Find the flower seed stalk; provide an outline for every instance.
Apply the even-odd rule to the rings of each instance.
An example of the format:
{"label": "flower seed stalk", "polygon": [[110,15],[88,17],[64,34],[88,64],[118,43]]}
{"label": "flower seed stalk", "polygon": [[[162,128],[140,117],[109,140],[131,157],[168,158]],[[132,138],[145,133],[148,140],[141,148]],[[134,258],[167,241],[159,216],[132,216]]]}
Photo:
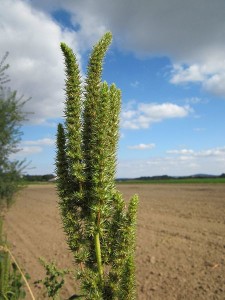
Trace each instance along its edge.
{"label": "flower seed stalk", "polygon": [[61,47],[65,60],[66,85],[65,118],[65,124],[58,124],[57,143],[56,168],[58,179],[57,185],[59,197],[59,204],[63,225],[67,238],[68,245],[74,256],[75,261],[80,268],[76,275],[81,283],[82,294],[86,295],[84,299],[99,300],[111,299],[130,300],[135,299],[135,267],[134,263],[136,218],[138,199],[136,195],[131,199],[127,209],[122,196],[116,188],[115,179],[117,160],[116,154],[118,145],[119,133],[119,117],[121,105],[121,93],[114,83],[110,86],[101,80],[103,61],[107,50],[112,40],[112,34],[108,31],[93,48],[89,61],[85,82],[82,86],[78,63],[73,52],[66,44],[62,43]]}

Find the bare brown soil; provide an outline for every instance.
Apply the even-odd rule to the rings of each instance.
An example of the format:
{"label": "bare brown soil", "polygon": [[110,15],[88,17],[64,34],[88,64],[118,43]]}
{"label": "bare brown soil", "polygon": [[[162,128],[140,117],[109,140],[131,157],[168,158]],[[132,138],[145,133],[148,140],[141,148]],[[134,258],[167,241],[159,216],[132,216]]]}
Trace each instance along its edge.
{"label": "bare brown soil", "polygon": [[[127,200],[133,193],[139,193],[140,199],[138,218],[136,262],[137,299],[169,300],[176,299],[198,300],[213,299],[225,299],[225,186],[219,184],[205,185],[176,185],[120,185],[119,188]],[[6,215],[5,229],[12,246],[12,251],[21,266],[30,274],[32,282],[43,277],[44,271],[38,260],[39,257],[44,257],[48,260],[55,260],[60,267],[73,268],[72,257],[67,246],[62,228],[57,205],[57,197],[55,187],[52,185],[30,186],[21,192],[15,204]],[[76,291],[77,287],[73,280],[69,277],[63,295],[63,300]],[[44,299],[43,291],[33,286],[36,299]]]}

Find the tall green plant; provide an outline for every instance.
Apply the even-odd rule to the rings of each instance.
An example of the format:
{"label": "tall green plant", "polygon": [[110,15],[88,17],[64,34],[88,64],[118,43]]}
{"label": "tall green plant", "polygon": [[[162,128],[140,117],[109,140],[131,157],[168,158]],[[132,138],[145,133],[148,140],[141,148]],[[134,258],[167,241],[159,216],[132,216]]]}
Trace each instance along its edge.
{"label": "tall green plant", "polygon": [[9,78],[6,72],[10,65],[4,63],[9,53],[6,53],[2,60],[0,62],[0,299],[11,300],[15,300],[25,298],[24,282],[26,284],[33,300],[34,298],[27,281],[27,279],[21,270],[9,248],[3,234],[3,223],[6,210],[12,205],[16,192],[25,185],[22,180],[22,171],[25,167],[24,162],[12,158],[12,155],[18,151],[18,146],[21,140],[22,131],[21,130],[22,122],[26,120],[27,113],[23,111],[25,102],[22,97],[18,98],[16,91],[13,91],[5,84],[9,82]]}
{"label": "tall green plant", "polygon": [[13,300],[24,299],[26,295],[25,289],[24,288],[24,284],[22,276],[16,264],[11,260],[10,253],[8,248],[7,241],[3,233],[3,222],[1,218],[0,219],[0,299],[9,300]]}
{"label": "tall green plant", "polygon": [[115,176],[117,160],[116,156],[119,134],[119,117],[121,102],[121,94],[114,84],[110,86],[101,80],[103,59],[112,39],[112,35],[108,31],[94,47],[89,61],[85,85],[82,86],[79,68],[76,58],[72,50],[65,44],[61,42],[61,48],[65,58],[66,82],[65,125],[58,124],[56,168],[58,179],[58,191],[60,198],[59,204],[62,216],[64,229],[67,235],[67,241],[76,262],[80,267],[76,277],[81,280],[81,287],[86,299],[124,299],[130,300],[135,299],[135,271],[134,260],[136,216],[138,199],[136,195],[132,197],[127,208],[122,196],[117,190],[115,184]]}
{"label": "tall green plant", "polygon": [[8,55],[7,52],[0,63],[0,218],[2,217],[4,209],[9,207],[13,203],[13,198],[15,194],[21,186],[22,181],[21,178],[22,171],[25,166],[23,161],[12,159],[12,155],[18,151],[18,146],[20,142],[22,133],[20,129],[21,129],[22,123],[26,118],[27,113],[24,113],[23,108],[26,101],[22,101],[22,97],[18,98],[16,91],[12,91],[6,84],[9,80],[8,75],[5,73],[9,67],[8,63],[5,66],[5,61]]}
{"label": "tall green plant", "polygon": [[69,273],[69,269],[59,269],[53,261],[49,263],[44,260],[46,259],[40,258],[40,263],[44,266],[46,274],[45,278],[42,280],[38,280],[34,282],[37,286],[37,284],[41,284],[45,287],[46,291],[45,293],[44,291],[44,296],[46,295],[54,300],[60,300],[60,291],[65,282],[64,277],[65,275]]}

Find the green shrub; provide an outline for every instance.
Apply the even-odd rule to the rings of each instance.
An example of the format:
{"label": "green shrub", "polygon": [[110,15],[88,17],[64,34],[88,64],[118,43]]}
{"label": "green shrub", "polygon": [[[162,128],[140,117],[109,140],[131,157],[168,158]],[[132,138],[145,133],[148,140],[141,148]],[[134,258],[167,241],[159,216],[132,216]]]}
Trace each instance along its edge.
{"label": "green shrub", "polygon": [[[13,300],[24,299],[26,295],[24,287],[24,283],[21,272],[19,271],[17,266],[15,262],[12,261],[10,255],[6,239],[3,235],[2,226],[3,223],[1,218],[0,220],[0,299],[9,300]],[[27,277],[28,279],[28,274]]]}

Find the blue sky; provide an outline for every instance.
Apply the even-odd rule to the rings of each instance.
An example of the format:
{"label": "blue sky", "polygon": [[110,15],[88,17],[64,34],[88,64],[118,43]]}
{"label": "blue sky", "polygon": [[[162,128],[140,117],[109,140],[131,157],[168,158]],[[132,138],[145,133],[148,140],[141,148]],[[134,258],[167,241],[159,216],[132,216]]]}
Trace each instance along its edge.
{"label": "blue sky", "polygon": [[22,128],[24,133],[17,157],[26,159],[30,163],[26,171],[30,174],[54,173],[55,139],[57,123],[62,121],[64,102],[64,77],[63,57],[59,47],[61,41],[66,42],[76,53],[83,77],[85,76],[87,61],[92,47],[106,31],[111,31],[114,39],[105,59],[103,79],[110,83],[114,82],[122,91],[122,104],[117,177],[130,177],[149,176],[166,174],[171,175],[188,175],[200,173],[220,174],[225,172],[225,125],[224,121],[225,103],[225,22],[224,18],[225,4],[223,0],[182,1],[178,0],[142,0],[138,1],[78,0],[74,1],[50,0],[42,1],[32,0],[0,0],[0,55],[9,50],[8,61],[10,65],[9,74],[11,79],[10,86],[26,98],[32,97],[24,109],[31,112],[29,120]]}

